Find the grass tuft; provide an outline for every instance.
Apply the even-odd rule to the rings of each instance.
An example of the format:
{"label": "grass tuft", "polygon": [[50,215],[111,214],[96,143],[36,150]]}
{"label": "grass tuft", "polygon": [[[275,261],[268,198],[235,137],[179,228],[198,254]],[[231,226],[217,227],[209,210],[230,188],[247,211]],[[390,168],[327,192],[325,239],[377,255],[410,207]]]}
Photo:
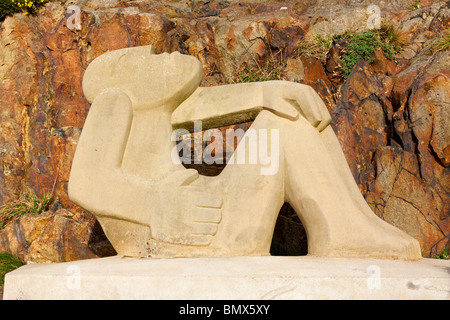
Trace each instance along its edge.
{"label": "grass tuft", "polygon": [[332,38],[327,38],[317,33],[312,39],[308,39],[300,43],[300,44],[296,51],[298,55],[314,56],[314,57],[323,63],[325,63],[327,54],[332,46]]}
{"label": "grass tuft", "polygon": [[242,65],[236,75],[232,81],[232,83],[262,82],[265,81],[278,80],[282,80],[282,72],[286,64],[283,57],[283,52],[281,51],[276,54],[270,52],[269,56],[263,61],[259,61],[253,57],[254,65],[249,66],[248,64]]}
{"label": "grass tuft", "polygon": [[6,252],[0,252],[0,286],[3,286],[6,273],[10,272],[19,267],[23,265],[22,261],[17,257],[10,253]]}
{"label": "grass tuft", "polygon": [[443,37],[437,39],[432,43],[428,52],[430,54],[434,54],[445,51],[450,49],[450,29],[447,29],[444,33]]}
{"label": "grass tuft", "polygon": [[7,223],[24,215],[31,214],[37,215],[48,209],[49,206],[52,199],[52,194],[45,194],[41,197],[37,197],[34,192],[29,190],[25,192],[16,200],[6,204],[0,207],[0,229],[4,227]]}

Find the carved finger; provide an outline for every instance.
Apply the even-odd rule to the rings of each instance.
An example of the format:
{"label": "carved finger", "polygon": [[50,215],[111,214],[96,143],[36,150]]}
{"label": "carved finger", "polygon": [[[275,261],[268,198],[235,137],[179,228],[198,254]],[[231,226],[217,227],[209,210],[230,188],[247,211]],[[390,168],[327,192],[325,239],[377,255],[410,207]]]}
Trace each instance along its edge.
{"label": "carved finger", "polygon": [[209,245],[212,242],[213,236],[209,235],[199,234],[194,234],[196,235],[191,235],[190,240],[192,241],[190,241],[192,245],[205,246]]}
{"label": "carved finger", "polygon": [[195,197],[195,202],[196,206],[200,207],[209,208],[221,208],[223,201],[222,196],[220,195],[203,192],[196,192],[191,194],[193,195],[191,196]]}
{"label": "carved finger", "polygon": [[263,83],[263,109],[270,111],[279,116],[294,121],[298,119],[299,113],[298,107],[295,105],[295,101],[290,97],[292,96],[289,91],[292,87],[286,87],[286,82],[282,81],[270,81]]}
{"label": "carved finger", "polygon": [[220,209],[213,208],[215,209],[209,208],[200,207],[196,209],[196,210],[193,218],[194,222],[202,222],[215,223],[219,223],[221,220],[222,215]]}
{"label": "carved finger", "polygon": [[164,180],[165,184],[172,186],[186,186],[190,184],[194,181],[198,179],[199,175],[197,170],[193,169],[183,169],[173,173],[167,178]]}
{"label": "carved finger", "polygon": [[314,97],[315,105],[320,114],[321,123],[317,126],[318,131],[321,132],[331,123],[331,116],[325,104],[318,94],[312,89],[311,89],[313,97]]}
{"label": "carved finger", "polygon": [[196,223],[194,227],[193,226],[193,230],[192,234],[195,235],[214,235],[216,234],[218,229],[218,225],[217,224],[209,223]]}
{"label": "carved finger", "polygon": [[319,132],[323,130],[330,122],[331,118],[327,109],[321,98],[318,95],[312,87],[305,85],[297,84],[298,89],[295,94],[295,100],[299,106],[301,114],[307,119],[310,124],[318,129]]}
{"label": "carved finger", "polygon": [[269,107],[264,107],[264,109],[270,111],[280,117],[281,117],[294,121],[298,119],[299,115],[299,108],[295,100],[294,99],[280,98],[274,101],[273,101],[271,106]]}
{"label": "carved finger", "polygon": [[299,92],[296,100],[300,107],[302,115],[315,127],[318,127],[321,122],[321,116],[319,111],[316,107],[316,102],[309,89],[307,89]]}

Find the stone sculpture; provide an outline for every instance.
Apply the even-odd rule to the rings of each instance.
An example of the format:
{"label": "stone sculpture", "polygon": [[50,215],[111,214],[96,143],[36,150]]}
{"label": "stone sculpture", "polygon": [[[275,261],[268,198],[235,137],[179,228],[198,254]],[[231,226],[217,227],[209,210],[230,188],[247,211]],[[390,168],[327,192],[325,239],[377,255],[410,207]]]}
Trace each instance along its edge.
{"label": "stone sculpture", "polygon": [[[175,257],[268,255],[277,215],[284,202],[291,203],[307,231],[309,256],[379,258],[413,260],[421,258],[419,244],[415,239],[377,217],[365,202],[351,174],[337,139],[330,125],[330,116],[323,102],[313,89],[304,85],[283,81],[226,85],[213,87],[199,87],[203,74],[202,65],[196,58],[178,53],[154,54],[152,46],[143,46],[112,51],[96,58],[86,70],[83,81],[83,91],[88,101],[92,104],[81,135],[73,162],[69,185],[69,197],[76,203],[94,214],[119,255],[139,257]],[[276,146],[277,164],[269,174],[262,171],[270,165],[263,159],[229,165],[216,177],[201,176],[195,169],[185,169],[182,164],[173,160],[175,145],[173,130],[179,128],[192,129],[195,121],[202,121],[203,130],[254,119],[251,131],[270,145]],[[256,150],[245,139],[249,138],[247,131],[232,159],[235,163],[241,151],[248,157]]]}

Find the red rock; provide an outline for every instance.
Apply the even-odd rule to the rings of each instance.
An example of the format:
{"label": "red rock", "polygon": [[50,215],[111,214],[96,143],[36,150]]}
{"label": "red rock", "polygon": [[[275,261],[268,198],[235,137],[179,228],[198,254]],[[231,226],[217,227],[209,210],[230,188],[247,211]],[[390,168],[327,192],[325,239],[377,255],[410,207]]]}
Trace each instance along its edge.
{"label": "red rock", "polygon": [[95,220],[86,219],[80,215],[76,215],[65,209],[61,209],[55,212],[47,212],[40,215],[28,216],[24,216],[10,223],[0,231],[0,251],[8,251],[19,257],[22,261],[38,263],[71,261],[84,259],[95,258],[102,256],[114,255],[115,251],[108,241],[97,239]]}
{"label": "red rock", "polygon": [[285,80],[296,82],[301,82],[304,80],[305,74],[305,68],[303,63],[301,59],[288,58],[287,61],[286,66],[283,71],[283,76]]}
{"label": "red rock", "polygon": [[[81,12],[81,30],[67,29],[66,5],[55,2],[49,3],[34,16],[16,15],[1,22],[0,30],[0,204],[16,199],[28,186],[39,194],[52,189],[62,207],[78,217],[76,224],[63,214],[57,218],[22,219],[20,223],[5,229],[1,239],[17,237],[9,242],[13,251],[25,255],[24,238],[35,253],[36,259],[71,259],[91,256],[95,243],[103,244],[101,228],[93,223],[91,215],[71,202],[66,194],[72,159],[89,107],[82,93],[81,82],[85,68],[93,59],[107,51],[132,46],[152,44],[157,52],[178,50],[195,56],[203,63],[205,76],[202,85],[219,85],[232,78],[244,63],[269,60],[274,57],[287,63],[282,75],[287,79],[309,84],[321,95],[332,115],[332,123],[356,181],[376,212],[420,239],[426,257],[440,250],[447,241],[450,204],[448,193],[450,189],[448,133],[448,94],[449,90],[448,51],[431,57],[423,54],[424,41],[429,41],[448,26],[449,20],[445,13],[446,5],[434,2],[413,14],[402,5],[387,3],[382,13],[397,22],[411,35],[416,57],[412,60],[401,59],[396,63],[385,58],[381,51],[377,51],[373,65],[360,61],[344,84],[340,72],[342,47],[336,40],[329,53],[325,66],[317,59],[297,56],[296,49],[305,36],[329,20],[321,7],[324,3],[287,3],[287,10],[280,10],[280,2],[245,2],[197,1],[191,4],[169,1],[165,5],[155,2],[121,2],[111,6],[98,1],[89,1]],[[352,10],[361,10],[361,5],[340,10],[332,3],[326,3],[338,22],[341,14],[351,14]],[[75,252],[62,252],[55,249],[63,243],[57,239],[60,235],[72,240],[63,244]],[[414,15],[419,11],[429,18],[423,19]],[[42,235],[44,229],[49,231],[48,235]]]}
{"label": "red rock", "polygon": [[449,142],[450,144],[450,115],[448,105],[450,102],[450,79],[444,75],[438,74],[432,78],[424,80],[422,85],[417,86],[410,98],[409,109],[411,120],[414,124],[413,129],[414,134],[418,140],[418,147],[419,151],[426,161],[429,156],[432,156],[429,151],[430,145],[434,152],[443,165],[448,167],[450,163]]}
{"label": "red rock", "polygon": [[381,86],[374,76],[373,70],[369,64],[363,60],[360,60],[348,77],[341,89],[341,100],[336,107],[333,117],[332,124],[346,156],[354,177],[364,195],[367,190],[368,186],[373,179],[373,175],[371,167],[373,156],[377,149],[386,145],[389,140],[389,128],[385,120],[385,115],[382,103],[377,94]]}
{"label": "red rock", "polygon": [[338,86],[342,84],[344,80],[344,75],[341,69],[343,64],[342,63],[341,55],[343,49],[346,45],[345,41],[342,39],[339,41],[333,41],[332,45],[326,56],[325,69],[328,77],[333,86]]}
{"label": "red rock", "polygon": [[373,186],[366,196],[366,200],[376,214],[388,222],[403,230],[418,240],[424,251],[423,256],[431,257],[442,250],[449,242],[446,236],[446,231],[449,227],[448,219],[439,215],[444,208],[440,199],[431,187],[427,186],[420,177],[419,166],[416,156],[412,153],[389,147],[385,147],[378,150],[375,159],[377,176]]}

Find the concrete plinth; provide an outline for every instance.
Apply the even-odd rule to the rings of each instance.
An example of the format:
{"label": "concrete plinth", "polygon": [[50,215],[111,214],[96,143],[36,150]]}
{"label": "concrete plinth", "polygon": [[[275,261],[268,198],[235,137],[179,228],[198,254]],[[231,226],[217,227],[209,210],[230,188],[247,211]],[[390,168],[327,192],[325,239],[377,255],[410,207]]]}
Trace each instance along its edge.
{"label": "concrete plinth", "polygon": [[54,264],[26,265],[6,275],[4,293],[4,299],[198,299],[234,299],[375,299],[450,299],[450,260],[425,259],[415,262],[361,259],[321,258],[307,256],[297,257],[270,257],[194,258],[160,259],[143,259],[117,257],[111,257]]}

